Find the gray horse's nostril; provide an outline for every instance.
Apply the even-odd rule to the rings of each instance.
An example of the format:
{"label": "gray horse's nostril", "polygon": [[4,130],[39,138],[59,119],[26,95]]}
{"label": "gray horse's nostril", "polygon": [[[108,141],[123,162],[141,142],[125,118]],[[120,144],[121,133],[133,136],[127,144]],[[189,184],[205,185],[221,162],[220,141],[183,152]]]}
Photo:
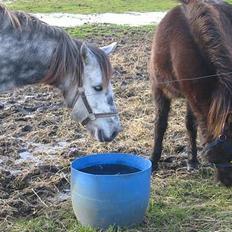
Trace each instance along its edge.
{"label": "gray horse's nostril", "polygon": [[103,130],[99,129],[98,132],[98,138],[100,142],[110,142],[118,135],[118,131],[116,130],[112,133],[110,137],[106,136]]}
{"label": "gray horse's nostril", "polygon": [[104,142],[104,134],[103,130],[99,129],[98,132],[98,138],[100,142]]}
{"label": "gray horse's nostril", "polygon": [[111,136],[111,140],[112,140],[118,135],[118,131],[115,130],[112,134]]}

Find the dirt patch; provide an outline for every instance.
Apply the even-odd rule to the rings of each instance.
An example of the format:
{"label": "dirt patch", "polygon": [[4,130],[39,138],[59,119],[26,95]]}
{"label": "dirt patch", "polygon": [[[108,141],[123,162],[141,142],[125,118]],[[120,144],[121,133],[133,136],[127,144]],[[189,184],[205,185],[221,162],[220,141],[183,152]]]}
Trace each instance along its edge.
{"label": "dirt patch", "polygon": [[[119,37],[103,37],[96,40],[88,39],[88,41],[102,45],[117,40],[119,44],[115,53],[111,58],[114,68],[114,76],[113,85],[123,126],[123,131],[113,143],[105,144],[94,142],[81,126],[71,120],[69,112],[63,105],[62,95],[57,90],[44,86],[32,86],[17,90],[13,92],[0,95],[0,137],[0,220],[12,220],[19,217],[34,217],[42,210],[54,204],[58,205],[69,198],[69,165],[71,160],[78,156],[94,152],[105,152],[110,151],[135,153],[148,156],[151,152],[153,141],[153,126],[154,110],[150,90],[150,84],[147,71],[147,64],[149,56],[153,31],[136,33],[132,32],[125,33]],[[171,175],[173,170],[185,167],[187,148],[186,136],[184,126],[184,119],[185,105],[183,100],[174,101],[168,132],[165,141],[163,159],[163,167],[158,175]]]}

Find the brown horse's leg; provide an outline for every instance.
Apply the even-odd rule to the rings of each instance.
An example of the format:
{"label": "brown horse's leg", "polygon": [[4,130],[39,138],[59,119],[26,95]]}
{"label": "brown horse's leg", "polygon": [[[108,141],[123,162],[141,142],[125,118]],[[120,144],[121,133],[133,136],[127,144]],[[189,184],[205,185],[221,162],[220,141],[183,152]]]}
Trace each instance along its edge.
{"label": "brown horse's leg", "polygon": [[153,170],[156,170],[158,167],[158,163],[160,159],[162,151],[162,145],[164,134],[167,128],[168,120],[168,116],[170,109],[170,103],[171,103],[170,99],[166,97],[160,89],[155,89],[154,94],[154,98],[156,106],[155,126],[154,145],[153,152],[151,156],[151,160],[153,165]]}
{"label": "brown horse's leg", "polygon": [[188,103],[187,105],[187,109],[185,121],[186,122],[186,126],[189,138],[189,147],[188,162],[188,170],[192,169],[197,168],[198,164],[197,153],[197,146],[196,142],[197,134],[197,126],[196,119]]}

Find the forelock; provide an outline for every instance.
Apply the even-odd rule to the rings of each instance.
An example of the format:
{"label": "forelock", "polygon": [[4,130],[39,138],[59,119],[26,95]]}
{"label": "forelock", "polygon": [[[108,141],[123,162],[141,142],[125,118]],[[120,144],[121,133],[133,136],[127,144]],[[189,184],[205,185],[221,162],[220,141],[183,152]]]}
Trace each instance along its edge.
{"label": "forelock", "polygon": [[88,45],[89,48],[94,55],[100,67],[102,75],[103,80],[103,84],[104,86],[108,86],[110,80],[112,76],[112,67],[109,58],[105,53],[104,51],[99,48],[96,47],[92,45]]}

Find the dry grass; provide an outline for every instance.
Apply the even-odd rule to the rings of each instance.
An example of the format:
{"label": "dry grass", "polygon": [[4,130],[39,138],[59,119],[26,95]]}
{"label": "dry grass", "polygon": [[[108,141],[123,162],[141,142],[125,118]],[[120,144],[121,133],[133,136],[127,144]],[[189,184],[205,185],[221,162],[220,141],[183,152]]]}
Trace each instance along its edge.
{"label": "dry grass", "polygon": [[[0,173],[0,225],[1,231],[94,231],[82,227],[77,223],[71,209],[70,200],[63,200],[58,197],[69,189],[69,164],[75,157],[95,152],[125,152],[141,154],[147,156],[151,153],[153,140],[153,123],[154,113],[147,70],[147,64],[153,31],[151,27],[129,29],[125,27],[108,27],[109,30],[116,32],[113,37],[105,34],[106,26],[98,26],[99,34],[93,38],[90,33],[87,40],[101,45],[115,41],[119,42],[118,48],[111,58],[115,70],[113,84],[117,103],[124,130],[112,143],[106,144],[94,142],[82,127],[70,119],[69,111],[62,106],[62,98],[59,92],[48,87],[40,86],[29,87],[10,93],[0,95],[0,100],[4,105],[4,109],[0,110],[1,135],[0,146],[0,158],[1,162]],[[183,100],[178,100],[173,103],[168,132],[165,140],[163,160],[172,156],[174,161],[170,163],[163,161],[163,168],[153,177],[153,195],[147,217],[143,225],[129,231],[232,231],[231,222],[231,207],[232,191],[216,184],[213,177],[213,169],[201,169],[190,174],[185,170],[186,150],[187,141],[184,124],[185,104]],[[21,151],[30,151],[37,160],[37,164],[34,160],[18,163]],[[65,146],[60,146],[59,142],[66,142]],[[41,150],[38,144],[47,149]],[[75,30],[71,30],[71,34],[76,34]],[[55,152],[50,148],[55,147]]]}

